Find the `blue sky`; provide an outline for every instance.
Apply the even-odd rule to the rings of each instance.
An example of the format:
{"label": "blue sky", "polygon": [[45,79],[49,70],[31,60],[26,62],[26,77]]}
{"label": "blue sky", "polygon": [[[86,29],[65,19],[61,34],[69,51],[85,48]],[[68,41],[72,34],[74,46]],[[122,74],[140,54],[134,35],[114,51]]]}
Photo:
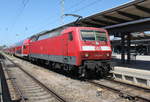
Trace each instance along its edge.
{"label": "blue sky", "polygon": [[[0,0],[0,45],[10,45],[17,42],[17,41],[22,40],[36,33],[40,32],[44,30],[51,29],[55,28],[61,25],[61,18],[60,20],[61,12],[61,6],[60,1],[62,0]],[[92,15],[106,10],[120,5],[130,1],[132,0],[63,0],[65,1],[64,10],[65,13],[71,13],[80,15],[84,17]],[[64,21],[65,24],[71,22],[75,20],[75,18],[71,17],[66,17],[65,16]]]}

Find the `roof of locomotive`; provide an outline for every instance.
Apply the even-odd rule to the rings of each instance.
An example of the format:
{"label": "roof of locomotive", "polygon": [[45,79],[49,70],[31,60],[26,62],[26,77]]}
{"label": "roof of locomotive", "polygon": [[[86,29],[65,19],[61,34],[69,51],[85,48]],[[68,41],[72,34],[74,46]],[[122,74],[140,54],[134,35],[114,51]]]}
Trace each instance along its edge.
{"label": "roof of locomotive", "polygon": [[39,36],[49,33],[53,32],[62,31],[66,28],[68,27],[59,27],[51,30],[49,30],[43,31],[34,35],[29,38],[31,38],[35,36]]}
{"label": "roof of locomotive", "polygon": [[81,28],[85,29],[86,28],[97,29],[106,30],[102,28],[89,27],[85,27],[73,26],[62,26],[64,27],[60,27],[50,30],[43,31],[34,35],[28,38],[31,38],[35,36],[40,36],[44,35],[48,33],[59,32],[59,34],[57,33],[56,35],[60,35],[62,31],[63,31],[69,28],[71,29],[72,28],[79,28],[83,29]]}

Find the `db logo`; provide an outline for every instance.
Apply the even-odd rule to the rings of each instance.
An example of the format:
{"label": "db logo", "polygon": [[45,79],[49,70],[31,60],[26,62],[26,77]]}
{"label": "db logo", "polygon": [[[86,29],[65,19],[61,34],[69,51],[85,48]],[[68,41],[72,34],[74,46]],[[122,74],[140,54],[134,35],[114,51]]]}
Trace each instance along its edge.
{"label": "db logo", "polygon": [[100,50],[100,47],[95,47],[96,50]]}

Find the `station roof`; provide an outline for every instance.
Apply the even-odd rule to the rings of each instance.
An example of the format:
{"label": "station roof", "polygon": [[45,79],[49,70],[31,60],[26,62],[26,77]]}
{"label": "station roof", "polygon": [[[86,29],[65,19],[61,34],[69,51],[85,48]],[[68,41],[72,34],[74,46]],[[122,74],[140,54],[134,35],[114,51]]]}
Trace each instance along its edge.
{"label": "station roof", "polygon": [[[109,34],[111,34],[123,32],[127,33],[130,32],[136,32],[149,31],[150,29],[150,0],[135,0],[131,2],[130,2],[114,8],[98,13],[81,19],[77,22],[77,25],[82,26],[94,27],[103,28],[107,29],[109,32]],[[75,22],[71,22],[71,23],[66,24],[57,28],[51,30],[49,31],[54,31],[60,29],[61,29],[68,26],[73,26]]]}
{"label": "station roof", "polygon": [[[88,17],[86,17],[80,20],[79,23],[80,26],[87,26],[100,27],[104,28],[113,32],[125,32],[129,31],[129,32],[146,30],[150,30],[150,0],[134,0],[134,1],[124,4],[115,8],[110,9],[103,12],[98,13]],[[133,29],[130,25],[134,26],[134,28]],[[66,25],[74,24],[73,23],[73,22],[69,24]],[[140,27],[143,26],[145,27]],[[143,24],[144,22],[144,26]],[[134,29],[135,28],[137,29]]]}

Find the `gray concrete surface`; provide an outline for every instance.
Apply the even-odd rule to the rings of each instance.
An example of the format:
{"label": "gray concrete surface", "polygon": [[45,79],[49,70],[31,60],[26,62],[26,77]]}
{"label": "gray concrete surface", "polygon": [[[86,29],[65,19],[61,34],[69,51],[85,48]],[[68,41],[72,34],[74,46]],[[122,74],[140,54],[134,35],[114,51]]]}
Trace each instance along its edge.
{"label": "gray concrete surface", "polygon": [[112,60],[115,64],[114,70],[112,72],[115,79],[119,79],[121,81],[125,82],[129,82],[131,84],[137,85],[139,86],[146,87],[150,88],[150,56],[144,56],[140,55],[136,56],[136,60],[135,58],[131,58],[131,59],[130,63],[121,63],[121,55],[113,54],[113,58]]}
{"label": "gray concrete surface", "polygon": [[131,59],[130,63],[123,63],[125,64],[121,63],[121,55],[115,54],[113,54],[113,58],[112,61],[114,61],[117,68],[129,68],[134,69],[145,70],[150,71],[150,56],[138,55],[137,54],[136,58],[132,56],[131,55]]}

